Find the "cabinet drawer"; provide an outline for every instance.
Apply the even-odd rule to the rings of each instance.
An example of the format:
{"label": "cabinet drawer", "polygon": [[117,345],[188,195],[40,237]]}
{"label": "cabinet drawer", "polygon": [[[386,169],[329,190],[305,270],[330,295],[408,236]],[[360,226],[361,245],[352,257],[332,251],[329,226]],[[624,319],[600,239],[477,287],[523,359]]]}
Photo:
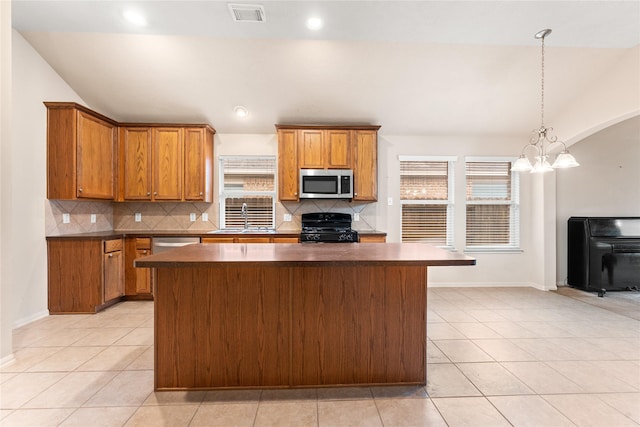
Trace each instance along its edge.
{"label": "cabinet drawer", "polygon": [[360,243],[385,243],[386,241],[386,236],[382,235],[360,235],[359,240]]}
{"label": "cabinet drawer", "polygon": [[115,240],[110,240],[104,241],[104,253],[107,253],[122,250],[123,244],[122,239],[113,239]]}
{"label": "cabinet drawer", "polygon": [[151,239],[149,238],[136,238],[136,249],[151,249]]}

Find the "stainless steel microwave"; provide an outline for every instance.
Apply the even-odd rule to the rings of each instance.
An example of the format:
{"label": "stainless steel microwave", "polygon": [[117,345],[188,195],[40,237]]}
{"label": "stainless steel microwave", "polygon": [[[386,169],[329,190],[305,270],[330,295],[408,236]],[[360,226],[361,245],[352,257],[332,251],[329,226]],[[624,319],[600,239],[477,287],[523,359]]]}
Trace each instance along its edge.
{"label": "stainless steel microwave", "polygon": [[323,169],[300,169],[300,198],[333,199],[349,199],[353,198],[353,171],[342,169],[327,170]]}

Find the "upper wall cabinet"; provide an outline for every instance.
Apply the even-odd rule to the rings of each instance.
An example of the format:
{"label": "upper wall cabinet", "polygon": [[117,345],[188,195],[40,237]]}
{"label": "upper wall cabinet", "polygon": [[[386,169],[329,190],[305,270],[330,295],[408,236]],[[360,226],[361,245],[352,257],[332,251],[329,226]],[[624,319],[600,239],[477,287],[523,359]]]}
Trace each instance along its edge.
{"label": "upper wall cabinet", "polygon": [[297,129],[299,143],[298,144],[298,160],[300,169],[351,169],[350,130],[346,129]]}
{"label": "upper wall cabinet", "polygon": [[184,145],[184,173],[183,198],[188,201],[194,201],[213,202],[213,142],[215,130],[207,126],[200,126],[198,127],[184,127],[183,131]]}
{"label": "upper wall cabinet", "polygon": [[377,201],[377,132],[380,126],[315,126],[293,125],[276,125],[278,136],[278,179],[279,201],[299,201],[299,169],[353,169],[354,177],[354,201]]}
{"label": "upper wall cabinet", "polygon": [[121,201],[213,201],[213,138],[215,130],[207,125],[177,125],[129,123],[119,124],[84,107],[73,103],[45,103],[48,109],[48,199],[105,199]]}
{"label": "upper wall cabinet", "polygon": [[110,119],[74,103],[47,103],[47,171],[47,198],[52,199],[62,199],[73,200],[86,198],[113,200],[115,195],[117,124]]}
{"label": "upper wall cabinet", "polygon": [[131,201],[139,200],[156,201],[192,201],[213,202],[213,129],[207,126],[196,125],[188,126],[136,125],[120,126],[120,192],[118,200]]}

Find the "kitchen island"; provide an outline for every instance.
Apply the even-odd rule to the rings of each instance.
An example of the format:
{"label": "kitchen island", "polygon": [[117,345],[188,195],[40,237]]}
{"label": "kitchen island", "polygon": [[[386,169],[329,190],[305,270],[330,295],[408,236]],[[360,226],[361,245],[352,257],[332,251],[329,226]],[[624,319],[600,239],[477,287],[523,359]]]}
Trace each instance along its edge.
{"label": "kitchen island", "polygon": [[427,267],[473,265],[475,259],[420,243],[318,244],[220,244],[191,245],[136,260],[136,267],[153,268],[156,277],[155,300],[155,390],[188,390],[193,389],[310,387],[340,385],[426,384],[426,341]]}

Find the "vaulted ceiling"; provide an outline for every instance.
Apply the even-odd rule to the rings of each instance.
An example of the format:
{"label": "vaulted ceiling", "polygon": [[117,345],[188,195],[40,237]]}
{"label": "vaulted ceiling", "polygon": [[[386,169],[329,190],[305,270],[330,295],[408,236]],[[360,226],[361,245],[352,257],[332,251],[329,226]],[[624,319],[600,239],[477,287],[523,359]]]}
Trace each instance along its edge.
{"label": "vaulted ceiling", "polygon": [[[13,0],[12,25],[91,107],[119,121],[209,122],[221,133],[274,132],[274,123],[358,123],[382,125],[381,132],[389,134],[491,134],[526,135],[540,123],[540,42],[533,35],[545,27],[554,31],[545,41],[545,119],[550,121],[603,75],[628,49],[640,44],[640,1],[255,1],[265,9],[265,22],[234,22],[226,1],[41,1]],[[135,27],[123,19],[123,12],[131,6],[146,16],[147,26]],[[305,27],[305,20],[313,15],[322,18],[325,26],[316,32]],[[249,116],[238,119],[233,110],[239,104],[249,109]]]}

